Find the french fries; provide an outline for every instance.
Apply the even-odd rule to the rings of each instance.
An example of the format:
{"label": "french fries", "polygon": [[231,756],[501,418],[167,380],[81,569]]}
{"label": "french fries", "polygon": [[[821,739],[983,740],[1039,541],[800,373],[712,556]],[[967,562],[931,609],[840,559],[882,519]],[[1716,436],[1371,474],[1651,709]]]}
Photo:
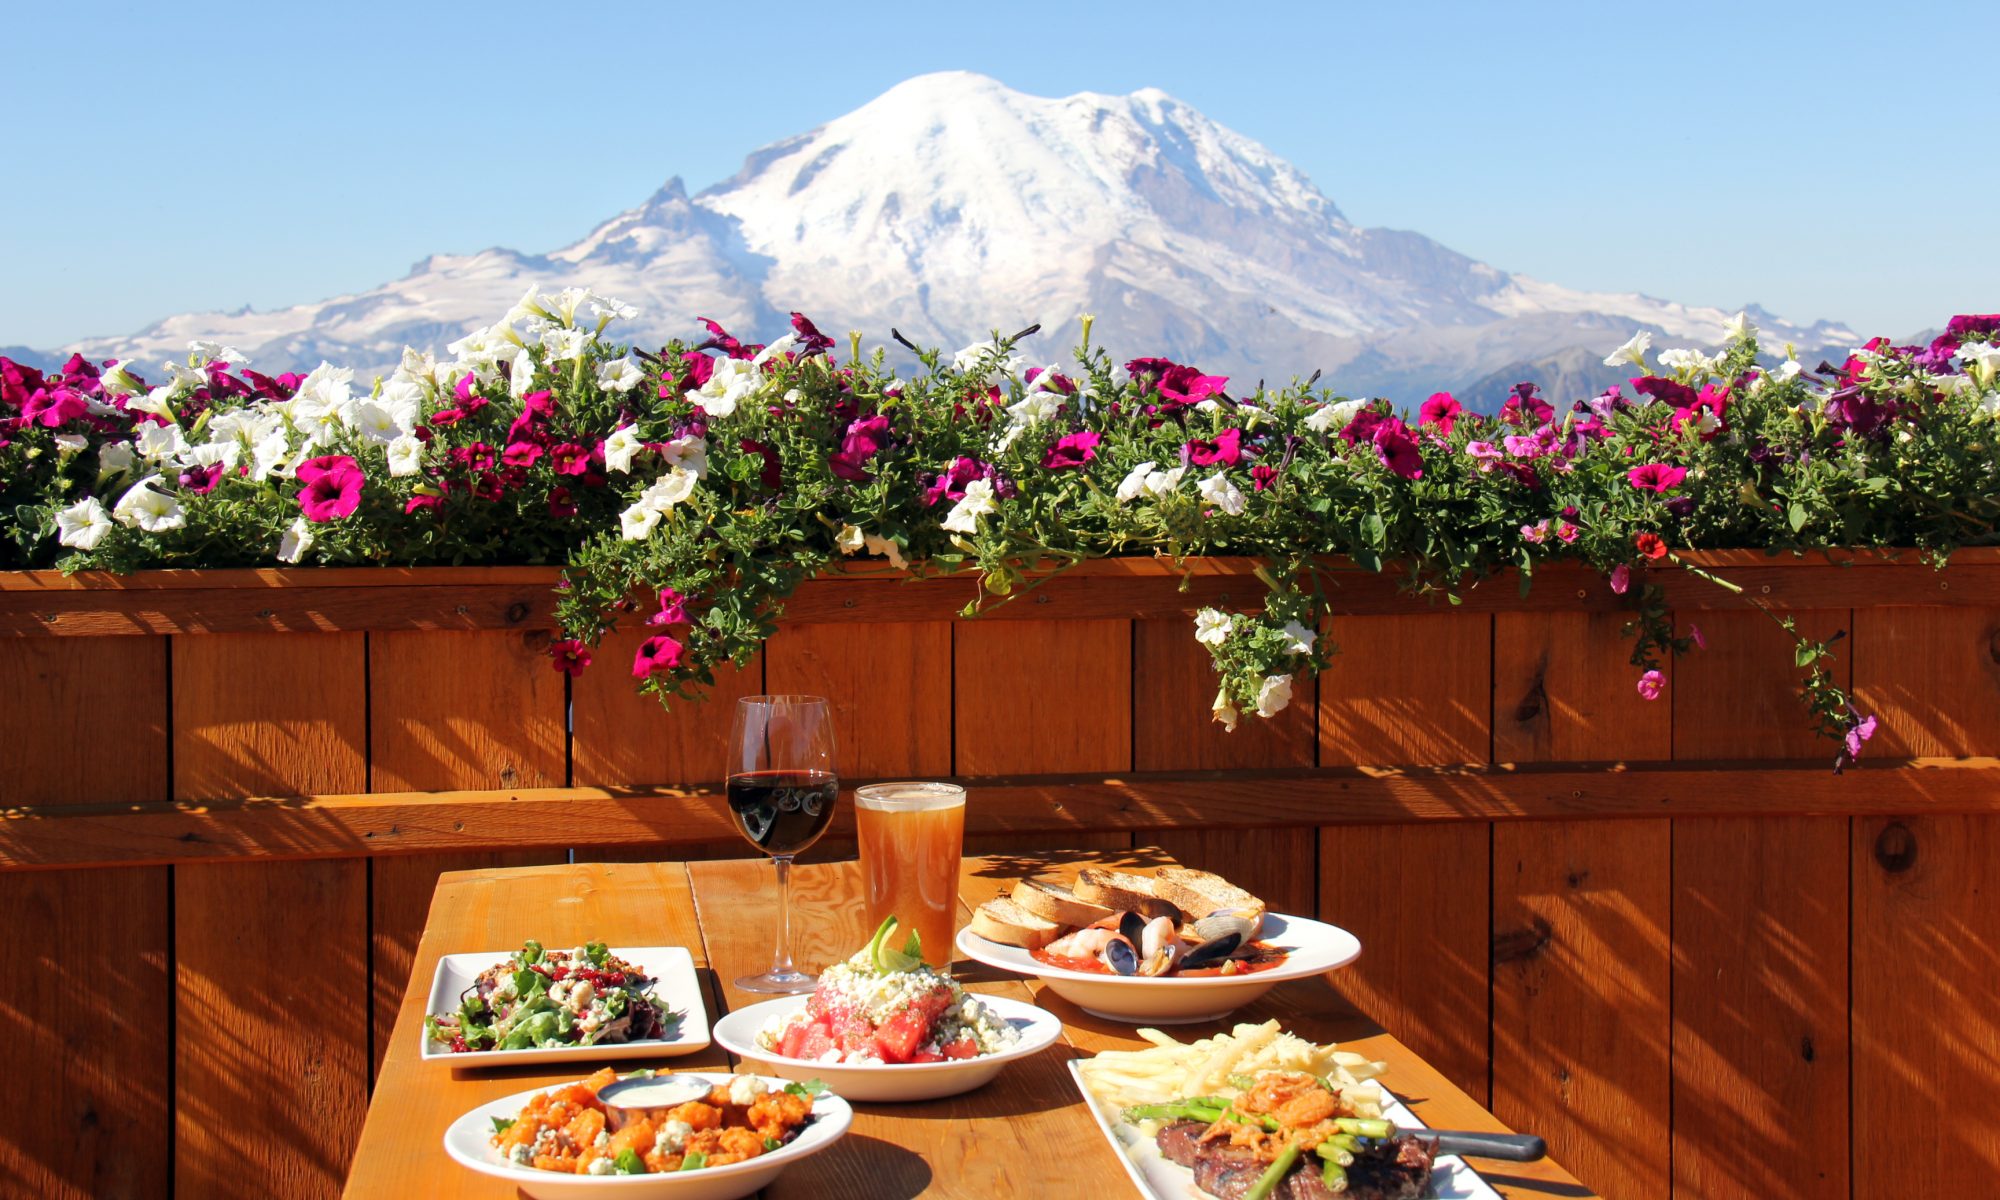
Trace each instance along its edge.
{"label": "french fries", "polygon": [[1237,1097],[1244,1090],[1231,1082],[1232,1077],[1253,1076],[1265,1071],[1303,1072],[1324,1078],[1341,1091],[1341,1115],[1377,1119],[1382,1113],[1382,1092],[1373,1080],[1386,1066],[1330,1045],[1321,1046],[1281,1031],[1277,1020],[1260,1025],[1238,1024],[1232,1032],[1185,1044],[1155,1029],[1139,1029],[1138,1035],[1153,1044],[1145,1050],[1102,1052],[1078,1066],[1092,1097],[1113,1116],[1133,1105],[1167,1103],[1197,1095]]}

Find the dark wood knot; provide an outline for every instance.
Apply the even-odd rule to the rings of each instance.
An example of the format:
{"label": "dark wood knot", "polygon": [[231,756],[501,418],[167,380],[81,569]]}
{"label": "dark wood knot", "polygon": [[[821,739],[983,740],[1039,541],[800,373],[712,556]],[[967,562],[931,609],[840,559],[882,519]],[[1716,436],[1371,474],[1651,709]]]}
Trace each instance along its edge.
{"label": "dark wood knot", "polygon": [[1989,656],[1996,664],[2000,664],[2000,629],[1996,629],[1989,635],[1988,650]]}
{"label": "dark wood knot", "polygon": [[1538,916],[1531,919],[1528,928],[1507,930],[1494,935],[1492,943],[1493,960],[1496,964],[1528,959],[1541,952],[1551,940],[1553,933],[1552,926],[1544,919]]}
{"label": "dark wood knot", "polygon": [[525,602],[515,602],[506,609],[504,615],[505,621],[510,624],[518,624],[528,618],[532,611],[531,606]]}
{"label": "dark wood knot", "polygon": [[1915,865],[1918,852],[1917,841],[1912,830],[1901,822],[1892,822],[1881,831],[1876,840],[1873,851],[1877,863],[1888,873],[1895,874],[1906,872]]}

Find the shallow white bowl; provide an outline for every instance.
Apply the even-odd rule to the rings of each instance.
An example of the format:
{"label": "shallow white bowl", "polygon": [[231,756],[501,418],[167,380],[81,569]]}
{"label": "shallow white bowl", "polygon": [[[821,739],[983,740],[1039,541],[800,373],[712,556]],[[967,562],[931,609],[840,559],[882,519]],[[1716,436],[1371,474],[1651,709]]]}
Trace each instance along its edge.
{"label": "shallow white bowl", "polygon": [[1335,926],[1306,918],[1267,913],[1259,940],[1290,951],[1285,964],[1241,976],[1145,977],[1087,973],[1050,966],[1035,960],[1027,950],[991,941],[966,928],[960,931],[955,942],[961,954],[986,965],[1042,979],[1051,990],[1093,1015],[1116,1021],[1149,1024],[1181,1024],[1217,1019],[1259,998],[1280,982],[1316,976],[1353,962],[1362,948],[1356,936]]}
{"label": "shallow white bowl", "polygon": [[841,1064],[785,1058],[758,1046],[757,1033],[774,1018],[787,1016],[805,1007],[807,997],[796,996],[770,1000],[730,1012],[715,1023],[714,1038],[732,1054],[794,1081],[822,1080],[837,1094],[854,1101],[903,1102],[926,1100],[964,1093],[988,1083],[1010,1062],[1042,1051],[1061,1037],[1062,1022],[1052,1014],[1026,1002],[982,994],[979,998],[1020,1033],[1019,1043],[1011,1049],[970,1059],[918,1064]]}
{"label": "shallow white bowl", "polygon": [[[420,1058],[456,1067],[472,1067],[671,1057],[697,1052],[711,1045],[709,1023],[691,953],[682,946],[662,947],[612,947],[610,952],[654,978],[654,993],[683,1016],[669,1038],[630,1041],[617,1044],[453,1053],[447,1046],[430,1039],[420,1025],[417,1036],[422,1039]],[[439,958],[426,1011],[432,1014],[457,1012],[460,997],[484,971],[510,958],[514,951],[446,954]]]}
{"label": "shallow white bowl", "polygon": [[[616,1196],[620,1200],[736,1200],[766,1186],[789,1165],[825,1149],[845,1133],[852,1121],[852,1110],[844,1100],[830,1093],[818,1095],[813,1106],[815,1120],[785,1147],[742,1163],[685,1172],[621,1176],[581,1176],[547,1172],[498,1160],[490,1143],[493,1117],[512,1118],[536,1095],[562,1084],[522,1092],[481,1105],[456,1120],[445,1132],[444,1148],[452,1158],[467,1168],[502,1180],[537,1200],[569,1200]],[[726,1083],[729,1074],[690,1072],[691,1076]],[[786,1080],[762,1077],[771,1088],[784,1087]]]}

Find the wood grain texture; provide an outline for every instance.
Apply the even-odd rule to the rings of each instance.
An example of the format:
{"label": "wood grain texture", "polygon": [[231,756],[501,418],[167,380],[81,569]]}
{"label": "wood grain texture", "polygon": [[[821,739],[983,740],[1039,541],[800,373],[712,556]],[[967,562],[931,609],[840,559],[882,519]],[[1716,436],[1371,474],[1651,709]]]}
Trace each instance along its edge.
{"label": "wood grain texture", "polygon": [[[611,864],[455,872],[440,878],[432,917],[419,946],[411,977],[417,984],[406,990],[344,1194],[356,1200],[409,1196],[438,1200],[513,1197],[515,1189],[457,1166],[439,1150],[445,1128],[466,1110],[497,1097],[580,1078],[594,1068],[586,1063],[500,1071],[457,1071],[419,1060],[425,1002],[438,960],[444,953],[517,947],[529,937],[554,945],[572,945],[594,937],[616,945],[679,945],[689,948],[702,981],[701,1003],[712,1017],[719,1013],[685,872],[679,864]],[[727,1058],[717,1047],[644,1065],[709,1069],[726,1068]],[[682,1005],[688,997],[669,997]]]}
{"label": "wood grain texture", "polygon": [[1669,1194],[1670,1118],[1670,830],[1666,821],[1540,823],[1495,826],[1493,855],[1493,1110],[1501,1120],[1542,1133],[1554,1155],[1590,1185],[1615,1198],[1663,1197]]}
{"label": "wood grain texture", "polygon": [[1488,761],[1492,726],[1492,617],[1483,614],[1439,613],[1410,616],[1336,618],[1324,633],[1340,648],[1320,680],[1319,735],[1321,764],[1329,766],[1475,763]]}
{"label": "wood grain texture", "polygon": [[548,633],[393,632],[371,635],[369,643],[369,691],[371,707],[371,790],[391,791],[562,786],[566,781],[564,676],[551,667]]}
{"label": "wood grain texture", "polygon": [[[212,863],[176,868],[173,907],[176,987],[176,1192],[209,1196],[332,1195],[339,1189],[367,1102],[368,1027],[365,1009],[327,1002],[327,996],[361,996],[367,988],[367,866],[357,859],[307,863]],[[204,799],[241,790],[361,789],[366,785],[362,653],[359,634],[307,636],[225,635],[177,642],[174,659],[174,793],[182,799]]]}
{"label": "wood grain texture", "polygon": [[1805,1198],[1848,1194],[1848,1168],[1848,821],[1840,818],[1684,819],[1673,823],[1673,1174],[1677,1194],[1707,1198]]}
{"label": "wood grain texture", "polygon": [[[18,1034],[9,1077],[18,1100],[11,1120],[0,1121],[0,1194],[43,1197],[167,1196],[171,1185],[171,1110],[169,871],[163,868],[0,874],[0,949],[14,968],[0,975],[0,1013]],[[106,801],[159,801],[168,795],[168,645],[155,638],[146,642],[0,640],[0,745],[6,748],[0,775],[0,807],[37,803],[54,811]],[[115,752],[107,752],[103,730],[116,730]]]}
{"label": "wood grain texture", "polygon": [[[1501,762],[1660,760],[1670,757],[1672,704],[1664,699],[1647,702],[1635,688],[1642,671],[1630,664],[1631,642],[1623,630],[1628,619],[1624,615],[1574,612],[1531,616],[1515,613],[1496,614],[1493,639],[1493,761]],[[1675,663],[1661,665],[1670,691],[1674,688]]]}
{"label": "wood grain texture", "polygon": [[1213,719],[1212,704],[1219,684],[1207,649],[1194,639],[1191,620],[1147,620],[1133,622],[1133,766],[1138,770],[1217,770],[1314,765],[1317,759],[1315,736],[1316,684],[1309,674],[1295,679],[1291,705],[1271,719],[1241,719],[1233,733]]}
{"label": "wood grain texture", "polygon": [[844,779],[895,777],[935,778],[951,774],[952,714],[952,627],[944,622],[874,624],[862,639],[849,627],[813,625],[783,629],[765,645],[765,684],[769,693],[818,695],[829,699],[835,712],[837,770]]}
{"label": "wood grain texture", "polygon": [[713,783],[720,781],[736,699],[765,691],[762,654],[741,670],[728,663],[716,670],[716,683],[701,701],[674,699],[664,708],[658,699],[635,691],[630,673],[631,659],[648,632],[644,628],[615,631],[595,650],[595,664],[572,682],[572,779],[578,785],[611,787]]}
{"label": "wood grain texture", "polygon": [[1852,879],[1853,1186],[1856,1197],[1990,1194],[2000,1156],[2000,987],[2000,821],[1989,816],[1853,820]]}
{"label": "wood grain texture", "polygon": [[175,796],[187,800],[366,788],[367,764],[366,642],[362,633],[312,635],[232,634],[174,640]]}
{"label": "wood grain texture", "polygon": [[170,1194],[171,1081],[169,929],[170,873],[165,867],[103,871],[0,874],[0,952],[11,966],[0,978],[0,1013],[14,1033],[7,1071],[12,1110],[0,1124],[0,1196],[89,1200],[96,1197],[164,1197]]}
{"label": "wood grain texture", "polygon": [[1357,934],[1364,947],[1363,956],[1333,980],[1341,993],[1468,1094],[1484,1104],[1489,1094],[1488,1034],[1491,888],[1490,825],[1431,824],[1327,828],[1320,831],[1318,915]]}
{"label": "wood grain texture", "polygon": [[1125,771],[1132,768],[1132,637],[1130,621],[1021,621],[1009,623],[962,622],[954,627],[954,773],[977,776],[1027,772]]}
{"label": "wood grain texture", "polygon": [[[0,640],[0,695],[9,699],[0,709],[0,744],[8,747],[8,761],[0,776],[0,807],[158,801],[167,795],[167,639],[153,639],[141,642]],[[103,742],[85,730],[118,730],[118,753],[106,753]]]}
{"label": "wood grain texture", "polygon": [[[1835,747],[1817,734],[1801,696],[1801,672],[1795,667],[1793,639],[1767,614],[1748,611],[1699,613],[1697,619],[1681,619],[1676,626],[1684,636],[1697,627],[1707,646],[1678,657],[1673,666],[1674,679],[1667,698],[1673,709],[1673,757],[1712,760],[1832,759]],[[1817,641],[1835,639],[1834,678],[1843,686],[1849,686],[1856,640],[1847,636],[1854,618],[1850,611],[1808,610],[1793,614],[1800,635]]]}
{"label": "wood grain texture", "polygon": [[2000,753],[2000,609],[1944,609],[1856,611],[1853,678],[1859,709],[1877,716],[1881,725],[1865,751],[1870,755],[1971,755]]}

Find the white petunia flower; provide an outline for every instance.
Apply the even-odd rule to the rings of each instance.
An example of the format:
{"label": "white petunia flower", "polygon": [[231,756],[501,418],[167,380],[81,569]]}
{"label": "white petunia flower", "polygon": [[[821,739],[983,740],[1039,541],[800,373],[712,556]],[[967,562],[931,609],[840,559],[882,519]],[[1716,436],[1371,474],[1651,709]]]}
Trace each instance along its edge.
{"label": "white petunia flower", "polygon": [[644,444],[637,436],[635,427],[627,425],[617,429],[605,440],[604,449],[606,470],[617,473],[629,473],[633,459]]}
{"label": "white petunia flower", "polygon": [[637,316],[639,311],[636,307],[616,299],[591,293],[585,296],[585,306],[591,315],[603,322],[614,320],[629,320]]}
{"label": "white petunia flower", "polygon": [[[543,304],[539,292],[539,285],[531,284],[521,298],[508,312],[503,320],[509,324],[537,319],[553,319],[551,314]],[[455,348],[448,347],[452,353],[459,353]]]}
{"label": "white petunia flower", "polygon": [[1020,376],[1031,364],[1026,360],[1005,350],[996,340],[966,346],[954,355],[951,366],[954,371],[974,377],[983,384],[992,386]]}
{"label": "white petunia flower", "polygon": [[1174,491],[1186,473],[1186,467],[1176,467],[1168,471],[1155,471],[1148,475],[1144,485],[1144,493],[1149,497],[1156,499]]}
{"label": "white petunia flower", "polygon": [[663,518],[663,511],[640,501],[620,513],[621,537],[625,540],[643,540],[651,534]]}
{"label": "white petunia flower", "polygon": [[413,426],[405,425],[397,412],[377,400],[371,399],[359,402],[354,409],[354,426],[365,438],[376,444],[387,445],[412,432]]}
{"label": "white petunia flower", "polygon": [[966,485],[963,498],[956,503],[940,525],[946,531],[967,534],[976,534],[978,517],[995,512],[997,507],[993,485],[990,481],[983,479],[974,479]]}
{"label": "white petunia flower", "polygon": [[1316,639],[1315,633],[1300,622],[1290,620],[1282,627],[1282,632],[1287,640],[1286,648],[1292,653],[1304,655],[1312,652]]}
{"label": "white petunia flower", "polygon": [[58,512],[56,517],[60,544],[76,549],[87,551],[94,549],[114,525],[99,499],[93,496],[84,499]]}
{"label": "white petunia flower", "polygon": [[788,333],[770,343],[750,360],[750,367],[760,367],[769,360],[791,352],[800,340],[796,334]]}
{"label": "white petunia flower", "polygon": [[587,331],[571,327],[553,327],[542,332],[541,342],[550,363],[573,361],[583,357],[591,337]]}
{"label": "white petunia flower", "polygon": [[285,472],[285,463],[290,451],[289,444],[285,431],[278,427],[257,440],[252,448],[251,479],[260,483],[275,475],[282,476]]}
{"label": "white petunia flower", "polygon": [[1982,386],[1990,386],[2000,374],[2000,344],[1976,342],[1967,342],[1959,347],[1957,354],[1968,374],[1977,378]]}
{"label": "white petunia flower", "polygon": [[423,443],[413,436],[398,436],[389,443],[386,452],[389,476],[404,477],[417,474],[421,471],[424,448]]}
{"label": "white petunia flower", "polygon": [[1746,337],[1754,336],[1759,330],[1748,317],[1747,310],[1738,312],[1725,326],[1724,337],[1726,342],[1732,344]]}
{"label": "white petunia flower", "polygon": [[52,438],[61,454],[71,454],[79,452],[88,447],[88,439],[82,435],[72,434],[57,434]]}
{"label": "white petunia flower", "polygon": [[1368,402],[1365,398],[1342,401],[1323,405],[1313,411],[1304,421],[1306,428],[1319,433],[1329,433],[1345,427]]}
{"label": "white petunia flower", "polygon": [[1603,360],[1605,367],[1616,367],[1626,362],[1630,362],[1641,369],[1646,369],[1645,355],[1652,345],[1652,334],[1643,330],[1636,333]]}
{"label": "white petunia flower", "polygon": [[1265,678],[1260,687],[1257,698],[1257,711],[1259,716],[1267,718],[1274,716],[1289,705],[1292,694],[1293,681],[1290,675],[1272,675]]}
{"label": "white petunia flower", "polygon": [[1226,689],[1219,689],[1212,706],[1213,720],[1224,725],[1227,731],[1233,733],[1236,729],[1240,714],[1237,708],[1229,698]]}
{"label": "white petunia flower", "polygon": [[741,401],[754,392],[758,382],[757,370],[749,363],[735,359],[723,359],[717,361],[707,382],[687,396],[689,401],[711,416],[722,418],[732,415]]}
{"label": "white petunia flower", "polygon": [[1239,515],[1247,508],[1247,499],[1242,492],[1231,483],[1224,472],[1219,471],[1200,482],[1199,491],[1202,498],[1224,513],[1231,516]]}
{"label": "white petunia flower", "polygon": [[628,356],[600,364],[597,377],[598,386],[605,391],[627,393],[644,379],[644,373]]}
{"label": "white petunia flower", "polygon": [[162,425],[147,424],[140,431],[135,440],[135,447],[139,456],[151,462],[161,462],[177,460],[186,453],[188,447],[182,430],[176,425]]}
{"label": "white petunia flower", "polygon": [[98,453],[99,469],[101,473],[109,474],[122,473],[130,470],[135,462],[136,454],[133,444],[127,441],[120,441],[106,444],[100,447]]}
{"label": "white petunia flower", "polygon": [[189,342],[189,350],[192,357],[199,362],[224,361],[237,368],[250,365],[251,360],[240,351],[215,341],[193,340]]}
{"label": "white petunia flower", "polygon": [[1152,460],[1137,463],[1121,482],[1115,493],[1115,499],[1121,504],[1128,503],[1144,493],[1148,477],[1154,472],[1156,465]]}
{"label": "white petunia flower", "polygon": [[1658,359],[1661,368],[1691,377],[1714,374],[1720,363],[1720,356],[1712,357],[1692,348],[1677,348],[1660,352]]}
{"label": "white petunia flower", "polygon": [[897,541],[871,533],[864,536],[865,548],[870,555],[880,555],[886,557],[895,569],[904,569],[908,565],[903,556],[901,546]]}
{"label": "white petunia flower", "polygon": [[109,396],[131,396],[143,390],[138,380],[130,374],[125,365],[121,363],[101,374],[100,382],[104,393]]}
{"label": "white petunia flower", "polygon": [[1219,646],[1230,636],[1234,629],[1232,616],[1214,608],[1203,608],[1195,615],[1196,641],[1209,646]]}
{"label": "white petunia flower", "polygon": [[861,551],[866,544],[865,536],[859,527],[849,524],[843,526],[836,535],[835,543],[844,555],[852,555]]}
{"label": "white petunia flower", "polygon": [[707,444],[704,438],[690,434],[663,444],[660,453],[669,466],[691,473],[696,479],[704,479],[708,473]]}
{"label": "white petunia flower", "polygon": [[640,496],[639,503],[652,507],[663,513],[685,501],[693,494],[698,477],[691,471],[681,468],[674,468],[650,485]]}
{"label": "white petunia flower", "polygon": [[288,563],[298,563],[315,542],[315,536],[310,525],[303,517],[298,517],[282,536],[277,558]]}
{"label": "white petunia flower", "polygon": [[152,475],[144,478],[127,490],[114,506],[113,516],[119,523],[156,533],[182,528],[186,525],[185,515],[179,502],[171,495],[157,489],[161,482],[160,475]]}

